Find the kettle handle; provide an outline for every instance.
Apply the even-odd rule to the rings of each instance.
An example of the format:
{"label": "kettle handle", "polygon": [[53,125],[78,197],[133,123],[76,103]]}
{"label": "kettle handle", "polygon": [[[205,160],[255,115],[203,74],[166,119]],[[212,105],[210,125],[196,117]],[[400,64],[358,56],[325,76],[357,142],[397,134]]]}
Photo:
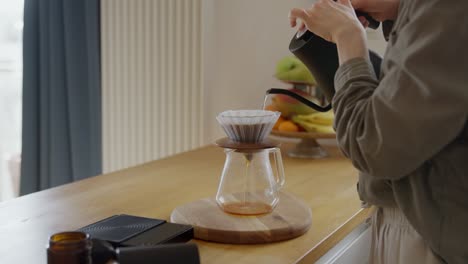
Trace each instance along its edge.
{"label": "kettle handle", "polygon": [[268,90],[267,89],[266,95],[273,94],[281,94],[290,96],[313,109],[320,112],[326,112],[332,109],[332,107],[331,103],[324,107],[318,105],[299,95],[295,93],[285,89],[276,88],[272,88]]}

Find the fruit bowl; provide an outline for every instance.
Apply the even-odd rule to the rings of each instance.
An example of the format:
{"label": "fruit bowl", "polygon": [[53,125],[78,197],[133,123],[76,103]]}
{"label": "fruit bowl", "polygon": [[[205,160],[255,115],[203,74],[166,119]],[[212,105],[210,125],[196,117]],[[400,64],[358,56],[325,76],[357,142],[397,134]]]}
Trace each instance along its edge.
{"label": "fruit bowl", "polygon": [[[275,93],[270,97],[271,103],[267,104],[267,97],[265,98],[264,107],[267,110],[280,112],[281,116],[275,125],[270,135],[279,137],[300,139],[300,141],[293,150],[288,151],[288,155],[292,157],[303,158],[324,158],[329,154],[319,145],[316,139],[328,139],[337,138],[332,127],[333,117],[326,113],[319,113],[301,100],[297,100],[296,97],[287,94],[279,93]],[[280,81],[290,86],[287,90],[298,95],[304,99],[323,106],[327,105],[325,97],[316,86],[316,81],[314,77],[303,63],[296,57],[290,56],[284,58],[277,63],[275,77]]]}
{"label": "fruit bowl", "polygon": [[301,139],[295,146],[295,147],[287,152],[288,156],[296,158],[307,158],[318,159],[327,157],[328,155],[324,148],[321,147],[317,141],[317,139],[335,139],[337,134],[331,133],[326,133],[304,132],[285,132],[276,130],[272,130],[271,135],[279,137],[292,138]]}
{"label": "fruit bowl", "polygon": [[280,117],[274,127],[270,134],[279,137],[300,139],[299,143],[295,147],[295,148],[288,151],[288,156],[299,158],[314,158],[316,159],[328,156],[326,152],[319,144],[316,139],[329,139],[336,138],[336,134],[332,127],[333,119],[334,117],[333,112],[322,113],[316,112],[315,113],[303,115],[294,115],[290,117]]}

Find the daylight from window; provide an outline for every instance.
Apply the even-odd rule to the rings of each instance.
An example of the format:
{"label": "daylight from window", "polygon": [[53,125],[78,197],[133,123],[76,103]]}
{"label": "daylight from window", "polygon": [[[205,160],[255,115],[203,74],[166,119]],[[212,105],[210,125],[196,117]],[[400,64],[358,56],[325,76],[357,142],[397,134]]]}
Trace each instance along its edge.
{"label": "daylight from window", "polygon": [[19,182],[19,174],[21,146],[21,118],[22,90],[22,40],[23,18],[23,0],[0,0],[0,201],[9,199],[17,195]]}

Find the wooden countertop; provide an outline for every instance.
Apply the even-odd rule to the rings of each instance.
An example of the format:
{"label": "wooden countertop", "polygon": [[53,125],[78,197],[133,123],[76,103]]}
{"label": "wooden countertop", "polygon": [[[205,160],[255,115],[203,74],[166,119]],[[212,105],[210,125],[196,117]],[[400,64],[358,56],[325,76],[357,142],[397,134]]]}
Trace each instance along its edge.
{"label": "wooden countertop", "polygon": [[[221,148],[209,146],[120,171],[99,176],[0,203],[0,263],[46,263],[46,244],[49,235],[56,232],[76,229],[115,214],[130,214],[168,220],[171,212],[175,207],[198,199],[215,195],[225,156]],[[286,179],[285,190],[302,198],[312,209],[312,227],[305,235],[289,241],[260,245],[241,245],[219,244],[195,240],[199,247],[202,264],[217,263],[313,263],[369,215],[369,210],[362,210],[356,191],[357,173],[350,163],[333,147],[326,148],[332,156],[322,160],[313,160],[293,159],[285,157],[284,151],[289,145],[283,145],[283,153]]]}

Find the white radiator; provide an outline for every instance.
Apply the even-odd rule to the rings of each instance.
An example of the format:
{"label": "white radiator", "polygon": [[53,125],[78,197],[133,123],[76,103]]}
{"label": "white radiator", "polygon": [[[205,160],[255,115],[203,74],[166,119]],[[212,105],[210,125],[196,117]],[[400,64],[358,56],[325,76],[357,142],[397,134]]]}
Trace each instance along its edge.
{"label": "white radiator", "polygon": [[200,146],[203,142],[204,129],[203,110],[203,91],[201,83],[202,50],[201,41],[201,0],[101,0],[102,119],[103,159],[103,172],[108,172],[167,156]]}

